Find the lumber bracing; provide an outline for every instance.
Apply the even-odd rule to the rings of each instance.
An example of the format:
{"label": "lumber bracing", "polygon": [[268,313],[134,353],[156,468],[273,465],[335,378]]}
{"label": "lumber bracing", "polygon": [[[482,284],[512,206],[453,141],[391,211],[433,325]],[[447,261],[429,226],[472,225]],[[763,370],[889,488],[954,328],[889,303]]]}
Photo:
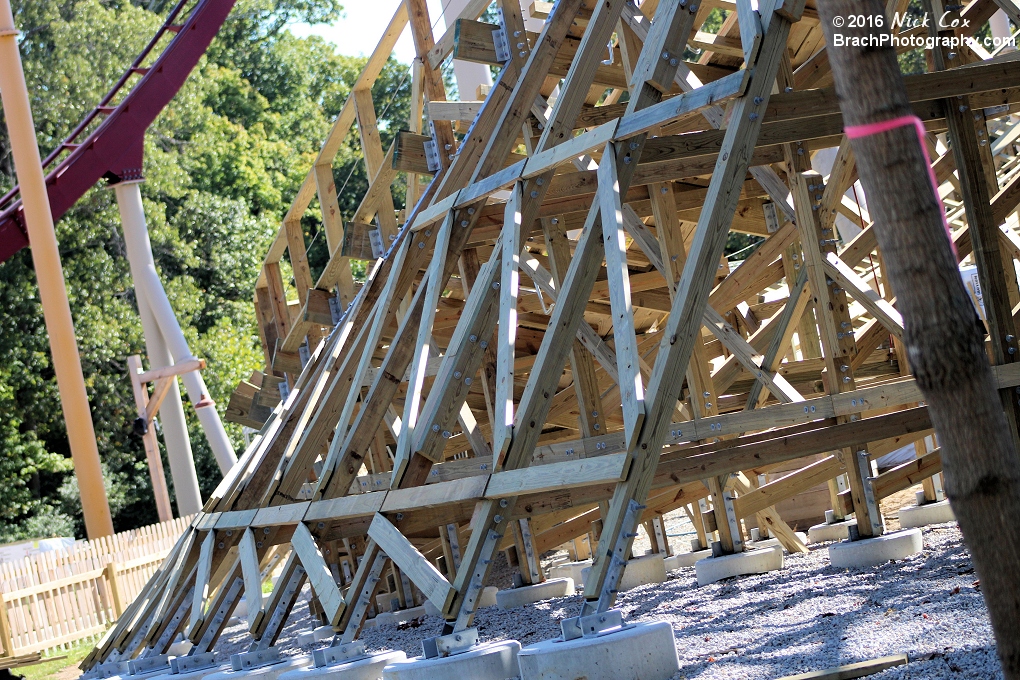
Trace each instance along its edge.
{"label": "lumber bracing", "polygon": [[[775,507],[790,497],[827,482],[836,516],[855,514],[862,537],[883,532],[877,500],[940,473],[930,420],[900,347],[903,329],[865,206],[854,199],[855,161],[844,137],[816,10],[802,1],[655,0],[560,0],[554,4],[499,0],[501,26],[478,22],[485,2],[469,2],[443,36],[433,36],[425,0],[408,0],[399,6],[302,185],[264,262],[254,301],[267,364],[237,388],[227,417],[259,431],[150,584],[83,665],[163,652],[179,631],[210,651],[239,597],[262,603],[261,583],[270,564],[282,570],[268,602],[247,606],[254,649],[272,646],[304,581],[311,583],[324,622],[352,642],[384,587],[405,607],[428,600],[445,616],[448,632],[469,627],[495,553],[515,547],[525,582],[544,578],[535,556],[579,537],[590,537],[594,564],[585,586],[584,614],[611,608],[638,524],[653,527],[663,513],[683,508],[695,519],[700,539],[728,553],[743,550],[747,522],[759,517],[791,551],[804,548]],[[1000,335],[991,344],[999,388],[1020,386],[1010,333],[1020,300],[1013,262],[1020,254],[1015,112],[1020,108],[1020,60],[967,47],[955,64],[906,78],[915,113],[923,120],[959,258],[978,264],[985,322]],[[412,68],[412,119],[387,150],[382,147],[369,91],[403,30],[411,30],[419,56]],[[357,123],[369,186],[354,215],[341,215],[331,166],[341,141]],[[439,67],[448,57],[500,67],[489,93],[461,93],[463,101],[448,101]],[[314,282],[305,252],[311,202],[317,199],[331,259]],[[874,477],[868,461],[917,441],[918,459]],[[723,254],[733,233],[751,234],[761,242],[735,267]],[[954,143],[953,135],[973,135],[969,120],[949,109],[961,97],[980,115],[975,143]],[[407,207],[396,212],[390,185],[400,172],[407,176]],[[351,258],[369,261],[367,280],[354,280]],[[705,19],[718,10],[725,17],[716,33],[705,32]],[[525,31],[524,19],[543,19],[541,33]],[[990,17],[978,0],[965,11]],[[285,254],[294,278],[283,280]],[[941,487],[925,483],[931,500]]]}

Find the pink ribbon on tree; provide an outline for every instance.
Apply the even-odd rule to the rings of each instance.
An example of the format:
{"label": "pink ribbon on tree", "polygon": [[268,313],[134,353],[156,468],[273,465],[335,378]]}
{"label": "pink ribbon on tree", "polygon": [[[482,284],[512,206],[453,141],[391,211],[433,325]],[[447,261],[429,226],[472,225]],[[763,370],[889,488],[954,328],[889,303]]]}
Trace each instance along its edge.
{"label": "pink ribbon on tree", "polygon": [[952,233],[945,215],[945,211],[938,193],[939,184],[935,175],[925,142],[926,129],[922,120],[917,115],[907,115],[879,122],[853,126],[846,126],[844,130],[848,138],[855,139],[883,133],[900,127],[913,126],[916,131],[930,181],[936,201],[939,206],[939,211],[950,245],[955,256],[959,259],[955,244],[952,238]]}

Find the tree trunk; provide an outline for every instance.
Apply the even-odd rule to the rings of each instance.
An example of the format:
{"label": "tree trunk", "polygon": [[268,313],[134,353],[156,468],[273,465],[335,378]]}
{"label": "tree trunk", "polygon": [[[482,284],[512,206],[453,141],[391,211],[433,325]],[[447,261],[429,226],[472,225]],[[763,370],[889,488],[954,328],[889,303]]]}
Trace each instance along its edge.
{"label": "tree trunk", "polygon": [[[999,657],[1007,678],[1020,678],[1020,531],[1020,457],[1015,449],[984,348],[984,333],[963,285],[942,223],[941,208],[932,190],[915,129],[907,126],[852,141],[878,240],[905,325],[904,339],[912,370],[924,394],[941,444],[946,490],[974,562],[996,636]],[[850,37],[878,36],[889,31],[885,20],[882,27],[847,28],[851,14],[885,18],[883,3],[878,0],[819,0],[818,6],[845,125],[852,126],[878,122],[913,114],[892,47],[834,47],[834,34]],[[842,28],[834,28],[833,19],[842,20]]]}

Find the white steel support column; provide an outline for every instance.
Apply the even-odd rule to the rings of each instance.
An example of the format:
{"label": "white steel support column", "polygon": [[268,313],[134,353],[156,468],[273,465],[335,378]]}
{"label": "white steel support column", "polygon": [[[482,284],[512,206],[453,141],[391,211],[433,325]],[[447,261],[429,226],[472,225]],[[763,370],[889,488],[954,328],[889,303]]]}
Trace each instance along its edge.
{"label": "white steel support column", "polygon": [[[114,187],[124,229],[126,247],[134,281],[140,300],[144,297],[167,350],[175,363],[192,358],[191,352],[155,269],[138,182],[122,182]],[[214,404],[198,371],[182,374],[185,387],[220,468],[224,475],[236,462],[236,455],[223,427]],[[194,463],[189,454],[188,463],[194,476]],[[174,471],[173,453],[169,453],[171,460],[171,471]]]}

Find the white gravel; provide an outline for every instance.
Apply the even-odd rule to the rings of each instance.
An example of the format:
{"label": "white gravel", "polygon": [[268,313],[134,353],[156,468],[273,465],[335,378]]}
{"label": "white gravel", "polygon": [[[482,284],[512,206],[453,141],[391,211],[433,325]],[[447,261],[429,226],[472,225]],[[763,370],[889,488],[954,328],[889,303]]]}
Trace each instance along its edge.
{"label": "white gravel", "polygon": [[[682,671],[674,678],[723,679],[766,679],[907,652],[910,664],[872,676],[875,680],[1001,678],[986,608],[977,588],[969,554],[955,524],[924,528],[924,551],[917,556],[870,569],[842,570],[829,566],[826,546],[813,546],[810,554],[787,556],[785,569],[767,574],[737,578],[698,588],[693,567],[670,572],[665,583],[646,586],[621,594],[617,602],[628,621],[667,620],[673,625]],[[491,607],[480,611],[475,620],[484,641],[515,638],[525,645],[558,636],[560,619],[578,614],[582,598],[580,594],[510,611]],[[370,650],[399,649],[410,655],[420,655],[420,640],[440,633],[442,622],[438,617],[423,617],[404,624],[367,629],[362,636]],[[301,598],[278,644],[284,653],[297,653],[295,635],[312,627],[305,598]],[[227,630],[217,647],[217,652],[244,651],[249,640],[243,622]],[[506,582],[507,568],[502,567],[496,580]]]}

